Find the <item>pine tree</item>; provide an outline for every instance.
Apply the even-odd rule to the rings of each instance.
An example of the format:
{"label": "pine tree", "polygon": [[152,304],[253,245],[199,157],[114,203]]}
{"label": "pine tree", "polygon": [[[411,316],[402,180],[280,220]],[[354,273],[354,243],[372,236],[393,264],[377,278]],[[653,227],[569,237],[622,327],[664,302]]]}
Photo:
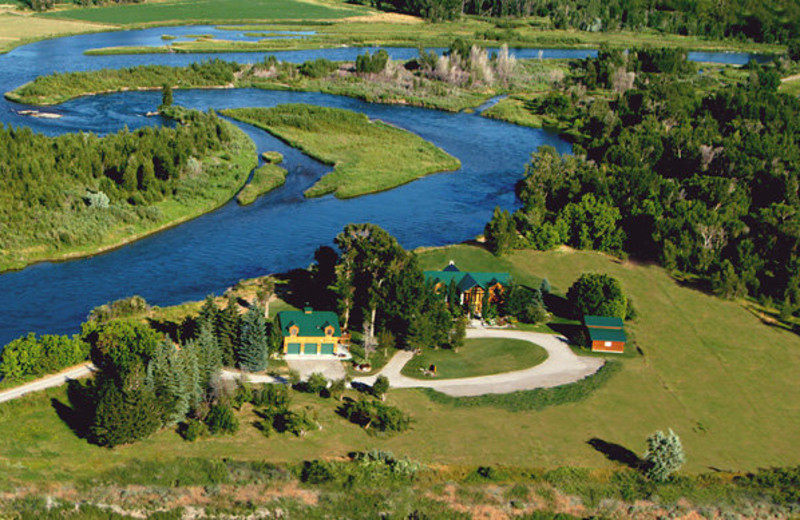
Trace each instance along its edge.
{"label": "pine tree", "polygon": [[213,295],[208,295],[205,300],[196,321],[197,321],[198,330],[202,329],[203,324],[207,324],[211,326],[211,330],[213,331],[216,325],[218,315],[220,311],[218,306],[217,306]]}
{"label": "pine tree", "polygon": [[239,327],[241,319],[237,310],[237,304],[234,298],[230,297],[226,308],[219,312],[217,316],[215,330],[222,357],[222,364],[225,366],[234,366],[236,361],[235,354],[235,349],[239,334]]}
{"label": "pine tree", "polygon": [[213,323],[202,323],[200,329],[198,337],[185,348],[192,348],[195,352],[198,366],[200,385],[204,390],[208,388],[212,379],[220,370],[222,366],[222,354],[216,338],[213,332]]}
{"label": "pine tree", "polygon": [[257,372],[262,371],[267,367],[268,355],[268,341],[266,327],[266,322],[263,315],[254,304],[243,317],[241,324],[241,332],[236,351],[236,360],[238,365],[252,372]]}
{"label": "pine tree", "polygon": [[659,482],[663,482],[667,480],[671,474],[678,470],[686,461],[685,454],[679,438],[670,428],[666,434],[661,431],[657,431],[647,439],[648,449],[643,458],[647,462],[646,471],[646,475],[652,480]]}
{"label": "pine tree", "polygon": [[113,378],[101,374],[97,379],[96,404],[93,418],[89,429],[92,441],[99,445],[112,447],[133,442],[150,436],[160,427],[163,408],[153,392],[144,382],[143,370],[140,366],[126,376],[121,386]]}

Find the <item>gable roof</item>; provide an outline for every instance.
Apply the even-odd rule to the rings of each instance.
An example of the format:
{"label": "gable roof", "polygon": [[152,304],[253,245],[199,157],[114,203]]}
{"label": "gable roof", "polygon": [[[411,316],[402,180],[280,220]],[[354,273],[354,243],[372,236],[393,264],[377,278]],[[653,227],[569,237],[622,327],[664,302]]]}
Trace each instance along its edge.
{"label": "gable roof", "polygon": [[471,272],[459,271],[455,264],[450,264],[442,271],[424,271],[425,278],[448,285],[454,280],[459,292],[465,292],[476,286],[486,289],[496,284],[508,285],[510,281],[510,277],[509,273],[492,272]]}
{"label": "gable roof", "polygon": [[328,311],[312,311],[309,313],[302,311],[283,311],[278,313],[278,318],[283,336],[290,336],[289,329],[293,326],[297,326],[299,330],[298,336],[311,337],[320,337],[325,336],[325,328],[331,325],[334,329],[334,336],[340,336],[341,334],[338,317],[334,312]]}
{"label": "gable roof", "polygon": [[443,271],[448,272],[458,272],[460,271],[453,261],[451,261],[448,266],[446,266],[443,270]]}
{"label": "gable roof", "polygon": [[624,343],[627,339],[625,332],[620,329],[599,328],[591,327],[587,328],[591,341],[601,341],[620,342]]}
{"label": "gable roof", "polygon": [[615,329],[623,329],[624,325],[622,320],[617,317],[610,317],[590,315],[584,315],[584,324],[588,327]]}

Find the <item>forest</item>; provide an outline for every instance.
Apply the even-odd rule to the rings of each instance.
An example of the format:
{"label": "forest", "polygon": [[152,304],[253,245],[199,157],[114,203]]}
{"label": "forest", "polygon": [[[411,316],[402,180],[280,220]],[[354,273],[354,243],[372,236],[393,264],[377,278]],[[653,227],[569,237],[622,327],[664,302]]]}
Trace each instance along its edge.
{"label": "forest", "polygon": [[[462,2],[453,0],[371,0],[372,4],[381,9],[390,9],[434,20],[453,20],[464,14],[492,17],[548,17],[552,28],[599,32],[651,29],[665,33],[705,37],[712,39],[728,38],[771,43],[786,43],[800,32],[800,4],[787,0],[770,0],[762,2],[751,0],[696,1],[692,2],[676,0],[466,0]],[[507,27],[512,30],[527,22],[508,20]]]}
{"label": "forest", "polygon": [[800,103],[797,98],[776,92],[781,78],[773,66],[750,65],[747,81],[710,90],[696,89],[691,80],[694,67],[677,51],[646,52],[604,52],[577,65],[568,86],[533,101],[528,108],[571,127],[570,134],[575,141],[573,154],[560,156],[553,148],[543,147],[534,154],[515,190],[523,206],[512,216],[498,209],[487,229],[490,245],[497,251],[520,245],[546,250],[563,243],[582,249],[594,249],[659,261],[665,268],[704,280],[722,297],[755,296],[780,306],[785,317],[800,309],[800,226],[799,169]]}
{"label": "forest", "polygon": [[233,139],[231,127],[214,114],[174,109],[169,113],[182,122],[174,127],[147,127],[132,131],[127,129],[102,137],[92,133],[75,133],[52,137],[34,133],[28,128],[0,127],[0,247],[4,261],[13,261],[16,254],[30,248],[58,251],[101,242],[113,230],[123,226],[147,226],[160,224],[166,216],[156,204],[170,199],[191,206],[207,195],[208,188],[202,184],[203,158],[224,150]]}

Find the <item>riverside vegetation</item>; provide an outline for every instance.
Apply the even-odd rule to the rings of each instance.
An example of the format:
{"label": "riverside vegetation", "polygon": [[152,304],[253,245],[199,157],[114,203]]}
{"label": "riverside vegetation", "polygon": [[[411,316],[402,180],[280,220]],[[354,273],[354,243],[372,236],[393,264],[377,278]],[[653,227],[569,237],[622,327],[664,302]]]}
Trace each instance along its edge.
{"label": "riverside vegetation", "polygon": [[67,134],[53,138],[35,134],[28,129],[0,128],[0,168],[3,172],[0,205],[0,270],[20,267],[38,260],[88,254],[121,244],[204,213],[230,200],[244,183],[255,162],[255,146],[242,131],[213,114],[182,110],[176,107],[167,112],[180,122],[175,128],[145,128],[131,132],[126,129],[102,138],[92,134]]}
{"label": "riverside vegetation", "polygon": [[549,89],[563,77],[567,70],[566,62],[527,60],[518,62],[504,47],[494,59],[486,51],[460,40],[453,42],[449,53],[441,56],[432,51],[420,51],[419,58],[403,63],[390,60],[383,50],[368,58],[369,52],[355,63],[336,63],[322,58],[297,65],[279,61],[272,55],[260,63],[243,65],[216,59],[193,64],[187,67],[149,66],[54,74],[40,77],[5,94],[8,99],[16,102],[41,105],[53,105],[85,95],[134,89],[161,89],[165,83],[175,88],[250,87],[280,90],[313,91],[359,98],[369,102],[400,103],[452,111],[476,107],[496,95],[512,91]]}
{"label": "riverside vegetation", "polygon": [[411,133],[378,121],[370,121],[365,115],[345,110],[300,104],[288,104],[270,108],[248,108],[223,110],[224,115],[266,130],[319,161],[335,166],[333,172],[327,174],[304,193],[308,197],[317,197],[331,193],[340,198],[348,198],[390,189],[431,173],[459,169],[460,162],[434,145]]}

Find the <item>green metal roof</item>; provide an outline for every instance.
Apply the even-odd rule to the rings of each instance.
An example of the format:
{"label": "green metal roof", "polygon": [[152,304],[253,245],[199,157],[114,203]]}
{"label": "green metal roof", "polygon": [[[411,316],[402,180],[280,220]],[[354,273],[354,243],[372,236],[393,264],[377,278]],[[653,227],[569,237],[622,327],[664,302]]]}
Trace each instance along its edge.
{"label": "green metal roof", "polygon": [[602,328],[588,327],[588,331],[591,341],[627,342],[627,338],[625,332],[620,329],[606,329]]}
{"label": "green metal roof", "polygon": [[588,315],[583,316],[584,322],[587,327],[613,328],[620,329],[624,327],[623,321],[617,317],[609,317]]}
{"label": "green metal roof", "polygon": [[490,272],[471,272],[452,270],[447,269],[455,266],[452,264],[443,271],[425,271],[425,277],[447,285],[454,281],[459,292],[464,292],[476,286],[479,286],[485,289],[498,283],[507,287],[510,281],[510,277],[509,273]]}
{"label": "green metal roof", "polygon": [[281,328],[281,331],[284,336],[290,336],[289,329],[294,325],[298,326],[299,330],[298,336],[313,337],[321,337],[325,336],[325,328],[330,325],[334,327],[334,336],[341,336],[341,330],[339,324],[338,316],[334,312],[328,311],[283,311],[278,313],[278,317]]}

